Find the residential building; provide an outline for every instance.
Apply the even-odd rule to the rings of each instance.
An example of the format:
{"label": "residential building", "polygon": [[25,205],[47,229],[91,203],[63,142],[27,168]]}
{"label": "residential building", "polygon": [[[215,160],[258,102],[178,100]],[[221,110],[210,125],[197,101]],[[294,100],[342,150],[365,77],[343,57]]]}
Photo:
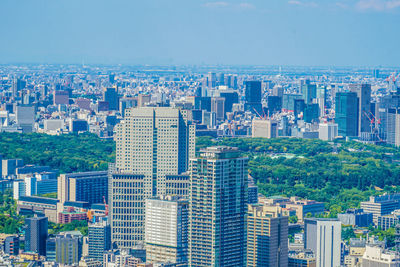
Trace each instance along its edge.
{"label": "residential building", "polygon": [[211,147],[200,151],[199,157],[190,160],[190,179],[191,187],[190,191],[189,216],[190,223],[189,230],[189,266],[244,266],[246,261],[246,222],[248,175],[247,166],[248,158],[241,157],[238,149],[226,147]]}
{"label": "residential building", "polygon": [[288,266],[288,216],[283,216],[278,212],[273,212],[266,206],[259,204],[252,205],[248,205],[247,222],[247,266],[261,267],[262,266]]}

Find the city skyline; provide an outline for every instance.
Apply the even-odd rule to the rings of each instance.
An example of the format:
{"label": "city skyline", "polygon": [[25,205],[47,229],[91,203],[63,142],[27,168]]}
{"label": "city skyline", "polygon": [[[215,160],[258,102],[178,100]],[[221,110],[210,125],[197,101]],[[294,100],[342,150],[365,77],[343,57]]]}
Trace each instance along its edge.
{"label": "city skyline", "polygon": [[193,64],[262,65],[345,66],[395,66],[400,58],[400,54],[395,51],[399,39],[396,26],[400,23],[400,1],[394,0],[300,1],[295,0],[283,1],[211,1],[173,1],[165,2],[154,0],[142,2],[120,0],[116,2],[100,1],[50,1],[46,0],[30,1],[13,1],[5,0],[0,3],[0,23],[4,26],[0,31],[5,41],[0,43],[0,63],[38,63],[113,64],[166,64],[170,65]]}

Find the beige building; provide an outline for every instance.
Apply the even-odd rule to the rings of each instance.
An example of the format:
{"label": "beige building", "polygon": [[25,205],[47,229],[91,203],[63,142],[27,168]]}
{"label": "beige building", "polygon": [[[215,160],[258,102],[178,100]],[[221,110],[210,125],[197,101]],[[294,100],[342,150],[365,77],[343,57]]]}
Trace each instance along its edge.
{"label": "beige building", "polygon": [[282,216],[279,212],[279,207],[265,206],[261,204],[255,204],[253,205],[248,205],[247,226],[247,266],[288,266],[288,217]]}
{"label": "beige building", "polygon": [[278,137],[278,126],[277,122],[275,122],[269,119],[253,119],[252,124],[252,136],[253,138],[257,137],[268,138],[274,138]]}
{"label": "beige building", "polygon": [[109,188],[111,196],[110,203],[112,238],[112,242],[116,242],[119,248],[130,248],[144,241],[145,199],[158,195],[165,195],[167,188],[166,176],[170,177],[169,184],[174,177],[179,177],[188,170],[189,157],[194,157],[195,151],[195,126],[188,121],[186,111],[168,107],[144,107],[125,110],[125,120],[116,126],[116,161],[114,174],[110,180]]}

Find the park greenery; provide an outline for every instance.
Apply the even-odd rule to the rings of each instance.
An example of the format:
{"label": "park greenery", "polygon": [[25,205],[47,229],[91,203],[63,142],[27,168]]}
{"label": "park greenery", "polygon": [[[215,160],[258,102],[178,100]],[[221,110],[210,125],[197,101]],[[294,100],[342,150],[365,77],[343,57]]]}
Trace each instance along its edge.
{"label": "park greenery", "polygon": [[21,232],[24,221],[23,217],[17,214],[16,204],[13,198],[11,191],[7,191],[0,195],[0,233],[12,234]]}
{"label": "park greenery", "polygon": [[10,158],[22,158],[26,164],[34,164],[51,167],[59,170],[63,173],[98,170],[106,170],[108,166],[108,162],[113,162],[115,155],[115,146],[113,141],[100,139],[96,135],[88,133],[77,135],[61,135],[57,136],[35,133],[29,134],[7,133],[0,133],[0,153],[5,159]]}
{"label": "park greenery", "polygon": [[[361,201],[367,200],[370,196],[380,194],[384,192],[400,192],[400,149],[389,146],[368,145],[352,141],[348,142],[341,141],[329,142],[312,139],[280,138],[271,139],[257,138],[230,138],[214,139],[210,137],[197,137],[196,142],[197,150],[208,146],[221,145],[236,147],[242,151],[243,155],[249,158],[249,171],[261,193],[267,196],[277,195],[294,196],[325,202],[327,211],[323,216],[334,217],[339,213],[349,208],[358,207]],[[111,140],[104,140],[93,134],[67,135],[54,136],[36,133],[30,134],[0,133],[0,153],[5,158],[22,158],[26,164],[47,165],[64,173],[80,171],[105,170],[109,162],[113,162],[115,158],[115,143]],[[15,207],[2,212],[0,231],[5,232],[20,227],[16,224],[7,223],[7,218],[15,217]],[[56,232],[65,226],[58,226],[53,230]],[[75,225],[73,229],[81,227]]]}

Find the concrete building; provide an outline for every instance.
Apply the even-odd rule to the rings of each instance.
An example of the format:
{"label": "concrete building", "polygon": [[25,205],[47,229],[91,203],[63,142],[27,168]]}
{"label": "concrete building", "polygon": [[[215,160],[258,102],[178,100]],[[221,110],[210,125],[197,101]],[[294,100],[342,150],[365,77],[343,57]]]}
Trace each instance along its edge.
{"label": "concrete building", "polygon": [[390,227],[394,227],[396,225],[400,222],[400,210],[396,210],[391,213],[392,214],[378,216],[377,219],[376,227],[378,227],[382,229],[382,230],[386,230],[390,228]]}
{"label": "concrete building", "polygon": [[92,172],[85,172],[77,173],[61,174],[58,178],[58,192],[57,196],[61,203],[68,201],[80,201],[87,202],[91,204],[99,203],[103,203],[104,199],[108,200],[108,171],[94,171]]}
{"label": "concrete building", "polygon": [[257,137],[270,138],[274,138],[278,137],[278,123],[273,121],[269,119],[253,119],[252,124],[252,136],[253,138]]}
{"label": "concrete building", "polygon": [[290,250],[288,256],[289,254],[288,261],[288,267],[316,267],[316,260],[313,251],[309,250],[299,249],[301,250]]}
{"label": "concrete building", "polygon": [[40,255],[45,256],[46,254],[46,243],[48,228],[48,221],[47,217],[38,217],[34,216],[36,217],[26,218],[25,221],[26,228],[25,233],[25,251],[37,253]]}
{"label": "concrete building", "polygon": [[360,207],[367,213],[372,213],[373,215],[373,220],[374,224],[377,224],[378,220],[378,216],[386,215],[391,213],[393,211],[400,208],[400,194],[386,194],[388,195],[376,196],[371,196],[369,201],[361,202]]}
{"label": "concrete building", "polygon": [[334,139],[338,136],[338,125],[335,123],[320,123],[319,126],[319,139],[326,141],[331,141]]}
{"label": "concrete building", "polygon": [[21,196],[17,202],[17,208],[18,214],[23,215],[32,215],[36,214],[42,216],[46,216],[50,222],[58,223],[57,210],[57,205],[59,202],[59,200],[51,198],[42,197],[34,196]]}
{"label": "concrete building", "polygon": [[111,248],[111,229],[109,224],[106,220],[101,222],[89,225],[88,230],[89,241],[88,248],[88,258],[96,260],[102,263],[103,261],[103,253]]}
{"label": "concrete building", "polygon": [[5,177],[6,177],[10,175],[15,175],[16,173],[16,169],[23,166],[23,160],[21,159],[3,159],[2,162],[2,176]]}
{"label": "concrete building", "polygon": [[319,267],[331,266],[332,267],[341,267],[341,222],[336,219],[305,219],[305,249],[311,249],[315,253],[316,259],[316,266]]}
{"label": "concrete building", "polygon": [[70,231],[68,232],[63,232],[57,235],[55,239],[56,245],[56,261],[57,263],[69,266],[76,265],[78,264],[81,258],[82,254],[82,241],[83,235],[78,231]]}
{"label": "concrete building", "polygon": [[17,105],[16,108],[16,121],[19,127],[21,127],[23,132],[25,133],[29,133],[33,131],[33,127],[35,122],[35,107],[32,105]]}
{"label": "concrete building", "polygon": [[225,147],[211,147],[201,151],[198,157],[190,160],[191,188],[190,194],[189,217],[190,221],[189,234],[189,266],[244,266],[246,261],[246,233],[246,211],[248,179],[248,173],[247,166],[248,158],[241,157],[237,149]]}
{"label": "concrete building", "polygon": [[146,261],[151,263],[164,262],[187,264],[188,262],[188,200],[181,200],[177,197],[165,196],[161,196],[158,198],[146,200],[145,240],[146,254]]}
{"label": "concrete building", "polygon": [[224,120],[225,116],[225,108],[224,110],[225,104],[225,99],[221,97],[215,97],[211,98],[211,112],[214,112],[216,115],[216,119],[219,120]]}
{"label": "concrete building", "polygon": [[288,266],[288,217],[284,216],[277,212],[272,212],[268,207],[261,204],[256,204],[254,205],[248,205],[247,222],[247,266],[261,267],[264,266]]}
{"label": "concrete building", "polygon": [[398,254],[396,252],[392,251],[386,250],[379,246],[373,246],[367,245],[366,248],[365,252],[362,258],[362,267],[399,267],[400,265],[400,258]]}
{"label": "concrete building", "polygon": [[[188,167],[189,157],[194,157],[195,146],[195,128],[187,118],[186,111],[172,108],[162,107],[155,108],[151,107],[129,109],[125,110],[125,120],[116,126],[116,175],[112,175],[112,192],[120,197],[113,196],[111,201],[112,239],[121,248],[129,248],[144,240],[144,199],[157,195],[164,195],[166,191],[166,177],[171,174],[170,178],[185,173]],[[125,206],[132,201],[135,206]],[[125,184],[121,183],[119,179],[123,179]]]}
{"label": "concrete building", "polygon": [[47,133],[49,133],[61,130],[62,129],[65,127],[65,124],[64,120],[60,119],[47,119],[49,120],[44,120],[44,131]]}
{"label": "concrete building", "polygon": [[360,134],[364,132],[370,132],[371,130],[370,125],[370,121],[367,115],[368,114],[370,114],[371,110],[371,85],[369,84],[349,84],[349,88],[351,92],[355,92],[357,94],[358,102],[358,106],[357,104],[358,110],[358,117],[357,121],[358,125],[358,133]]}
{"label": "concrete building", "polygon": [[361,209],[350,209],[343,213],[338,214],[338,218],[342,223],[344,225],[348,225],[360,227],[367,227],[373,224],[373,217],[372,213],[366,213]]}

